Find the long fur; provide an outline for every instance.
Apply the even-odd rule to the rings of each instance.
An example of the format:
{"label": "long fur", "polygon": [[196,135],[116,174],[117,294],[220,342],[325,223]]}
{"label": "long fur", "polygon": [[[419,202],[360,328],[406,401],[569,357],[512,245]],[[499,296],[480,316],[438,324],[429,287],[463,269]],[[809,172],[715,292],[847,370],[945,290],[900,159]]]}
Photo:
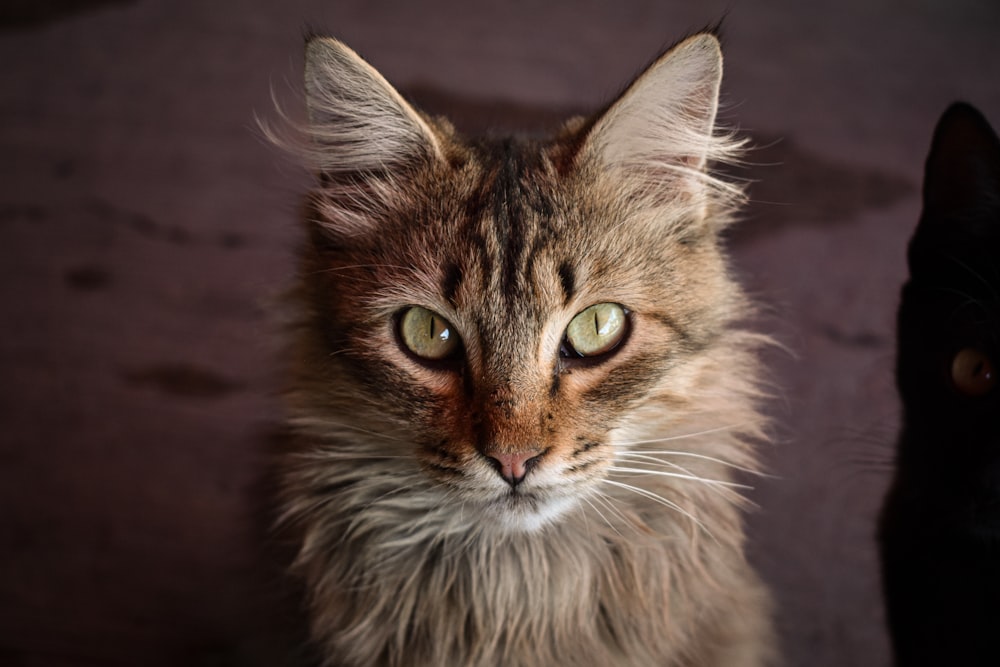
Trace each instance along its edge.
{"label": "long fur", "polygon": [[[282,459],[282,525],[301,545],[292,570],[307,583],[313,635],[330,665],[466,666],[605,665],[765,665],[774,660],[770,598],[744,558],[742,477],[759,469],[754,445],[766,437],[756,350],[766,339],[741,328],[751,307],[731,278],[716,235],[742,197],[739,189],[708,174],[706,165],[738,154],[739,141],[713,133],[722,58],[713,35],[696,35],[658,60],[599,118],[572,123],[550,142],[466,142],[447,123],[412,110],[371,67],[334,39],[313,40],[307,50],[310,156],[321,177],[304,215],[311,240],[303,254],[287,406],[296,441]],[[629,337],[607,359],[583,363],[557,356],[568,321],[588,306],[600,302],[623,303],[629,310]],[[450,367],[423,363],[404,350],[394,326],[399,312],[414,304],[437,313],[461,333],[462,357]],[[491,448],[513,452],[537,443],[543,455],[521,485],[512,489],[489,464]]]}

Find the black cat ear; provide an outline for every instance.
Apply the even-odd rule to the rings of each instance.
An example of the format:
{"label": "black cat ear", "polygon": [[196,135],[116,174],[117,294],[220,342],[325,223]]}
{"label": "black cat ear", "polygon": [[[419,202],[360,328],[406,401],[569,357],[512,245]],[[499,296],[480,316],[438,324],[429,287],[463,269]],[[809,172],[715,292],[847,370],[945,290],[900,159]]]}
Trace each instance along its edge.
{"label": "black cat ear", "polygon": [[990,200],[1000,194],[1000,140],[984,116],[971,105],[960,102],[949,107],[938,122],[925,168],[923,198],[925,219],[937,219],[958,216],[964,219],[981,217],[978,214]]}

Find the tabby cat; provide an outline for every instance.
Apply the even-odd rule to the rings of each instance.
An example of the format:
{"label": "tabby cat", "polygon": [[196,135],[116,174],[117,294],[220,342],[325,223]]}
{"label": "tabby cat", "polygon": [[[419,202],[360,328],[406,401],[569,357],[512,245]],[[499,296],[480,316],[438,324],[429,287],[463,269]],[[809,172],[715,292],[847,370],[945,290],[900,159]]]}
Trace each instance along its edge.
{"label": "tabby cat", "polygon": [[889,626],[897,664],[902,667],[925,665],[1000,665],[1000,393],[997,389],[996,360],[1000,360],[1000,141],[980,112],[960,102],[947,110],[937,126],[926,166],[922,215],[909,248],[910,279],[903,289],[898,321],[897,383],[904,407],[903,430],[898,444],[895,478],[883,509],[879,534]]}
{"label": "tabby cat", "polygon": [[739,472],[756,470],[755,444],[763,438],[756,350],[763,339],[742,326],[750,306],[728,270],[719,237],[743,193],[708,172],[709,164],[736,157],[742,142],[714,131],[722,64],[718,39],[707,32],[685,39],[652,64],[606,110],[590,119],[573,119],[552,139],[462,138],[447,121],[418,112],[375,70],[341,42],[317,36],[307,42],[305,83],[308,118],[302,152],[319,177],[303,215],[308,235],[295,302],[301,316],[295,330],[289,412],[295,441],[281,459],[283,524],[298,535],[294,569],[308,591],[312,633],[327,665],[433,667],[762,665],[771,662],[772,649],[770,597],[745,560]]}

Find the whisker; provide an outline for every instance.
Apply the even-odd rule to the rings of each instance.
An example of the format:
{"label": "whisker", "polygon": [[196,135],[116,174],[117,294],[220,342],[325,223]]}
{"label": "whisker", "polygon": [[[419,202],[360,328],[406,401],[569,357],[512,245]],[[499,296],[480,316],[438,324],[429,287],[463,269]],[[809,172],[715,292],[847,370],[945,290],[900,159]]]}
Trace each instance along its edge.
{"label": "whisker", "polygon": [[612,498],[598,489],[594,489],[595,499],[600,501],[607,509],[617,515],[620,520],[625,524],[629,525],[633,525],[633,522],[615,506]]}
{"label": "whisker", "polygon": [[975,270],[972,266],[955,255],[951,255],[950,259],[984,285],[995,299],[998,295],[996,287],[992,282]]}
{"label": "whisker", "polygon": [[319,420],[313,419],[292,419],[292,425],[305,427],[311,429],[318,426],[325,430],[330,430],[334,428],[339,428],[366,434],[388,441],[399,442],[404,442],[403,439],[391,436],[387,434],[374,431],[342,422],[333,421],[326,419]]}
{"label": "whisker", "polygon": [[[672,461],[664,461],[653,456],[645,455],[638,455],[634,456],[628,456],[622,457],[634,463],[639,463],[660,468],[668,468],[678,470],[682,473],[689,475],[696,476],[694,472]],[[748,486],[744,488],[753,489]]]}
{"label": "whisker", "polygon": [[412,267],[388,264],[358,264],[356,265],[349,265],[316,270],[306,275],[315,275],[340,272],[358,269],[378,269],[385,268],[389,269],[410,270]]}
{"label": "whisker", "polygon": [[297,453],[292,455],[293,457],[312,461],[333,459],[340,460],[362,461],[365,460],[394,460],[411,459],[411,456],[403,455],[394,455],[370,454],[362,452],[344,451],[324,449],[317,449],[316,451],[307,453]]}
{"label": "whisker", "polygon": [[600,480],[610,485],[630,491],[674,510],[686,517],[700,528],[707,535],[718,544],[720,543],[706,526],[692,514],[676,503],[666,499],[655,493],[639,487],[608,479]]}
{"label": "whisker", "polygon": [[640,522],[634,517],[629,517],[619,509],[615,502],[616,499],[604,492],[594,488],[593,493],[595,494],[594,499],[600,502],[610,512],[617,516],[620,521],[621,525],[626,526],[631,529],[632,532],[641,537],[642,533],[640,526]]}
{"label": "whisker", "polygon": [[650,456],[655,455],[685,456],[713,462],[743,472],[763,477],[773,477],[765,473],[739,465],[725,460],[698,453],[676,450],[625,450],[616,453],[620,456],[625,457],[636,455]]}
{"label": "whisker", "polygon": [[734,424],[732,425],[722,426],[695,432],[683,433],[656,439],[645,440],[627,441],[621,442],[616,444],[627,447],[644,444],[654,444],[664,442],[679,440],[717,433],[740,429],[747,426],[744,424]]}
{"label": "whisker", "polygon": [[620,536],[624,537],[618,530],[610,521],[597,507],[589,498],[584,497],[583,499],[601,518],[610,528]]}
{"label": "whisker", "polygon": [[[691,470],[673,461],[667,461],[660,459],[655,456],[639,454],[633,457],[624,457],[627,463],[637,462],[645,465],[671,468],[704,481],[730,501],[748,506],[755,506],[755,503],[746,496],[733,489],[742,489],[748,491],[753,491],[755,487],[751,485],[733,482],[729,480],[716,480],[698,475]],[[731,464],[723,460],[687,452],[666,452],[669,454],[674,453],[680,455],[690,455],[697,459],[705,459],[719,463],[733,469],[762,477],[773,477],[757,471]]]}
{"label": "whisker", "polygon": [[897,465],[895,458],[885,457],[875,453],[867,455],[861,454],[848,457],[847,461],[852,464],[867,465],[872,465],[889,468],[893,468]]}
{"label": "whisker", "polygon": [[644,463],[648,465],[665,468],[670,468],[675,469],[687,474],[695,474],[678,463],[671,461],[666,461],[651,455],[636,453],[634,456],[629,453],[622,453],[621,458],[634,462]]}
{"label": "whisker", "polygon": [[711,490],[726,500],[737,505],[754,505],[751,501],[736,489],[752,491],[754,487],[725,480],[718,480],[702,477],[683,467],[671,462],[659,462],[653,465],[661,467],[670,467],[680,471],[681,474],[643,468],[630,469],[613,467],[609,470],[627,471],[631,474],[643,474],[658,475],[683,479],[687,479],[703,483]]}
{"label": "whisker", "polygon": [[648,466],[650,470],[654,468],[666,468],[680,471],[682,473],[693,476],[696,474],[689,469],[673,461],[666,461],[650,455],[644,455],[640,454],[635,456],[623,456],[624,462],[629,464],[636,465],[642,464]]}
{"label": "whisker", "polygon": [[649,470],[638,468],[628,468],[616,466],[611,466],[607,470],[617,472],[622,472],[653,475],[689,480],[704,483],[713,486],[718,486],[737,489],[753,490],[753,487],[743,484],[721,480],[700,477],[690,473],[686,474],[656,470]]}

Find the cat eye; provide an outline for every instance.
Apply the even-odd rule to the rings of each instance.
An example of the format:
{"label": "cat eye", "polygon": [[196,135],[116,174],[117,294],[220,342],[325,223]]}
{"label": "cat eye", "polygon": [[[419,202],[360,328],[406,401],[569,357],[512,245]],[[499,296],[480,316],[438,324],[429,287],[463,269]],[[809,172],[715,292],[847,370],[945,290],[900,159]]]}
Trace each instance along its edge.
{"label": "cat eye", "polygon": [[426,360],[437,361],[446,359],[455,353],[459,346],[459,339],[451,324],[444,318],[430,310],[417,306],[413,306],[404,311],[399,321],[399,337],[405,347],[416,356]]}
{"label": "cat eye", "polygon": [[978,349],[969,347],[961,350],[955,355],[951,365],[951,378],[956,389],[967,396],[974,397],[981,396],[992,390],[996,382],[996,372],[990,357]]}
{"label": "cat eye", "polygon": [[615,349],[622,341],[627,330],[627,313],[623,307],[614,303],[599,303],[586,308],[573,318],[566,329],[562,351],[564,356],[593,357],[605,354]]}

